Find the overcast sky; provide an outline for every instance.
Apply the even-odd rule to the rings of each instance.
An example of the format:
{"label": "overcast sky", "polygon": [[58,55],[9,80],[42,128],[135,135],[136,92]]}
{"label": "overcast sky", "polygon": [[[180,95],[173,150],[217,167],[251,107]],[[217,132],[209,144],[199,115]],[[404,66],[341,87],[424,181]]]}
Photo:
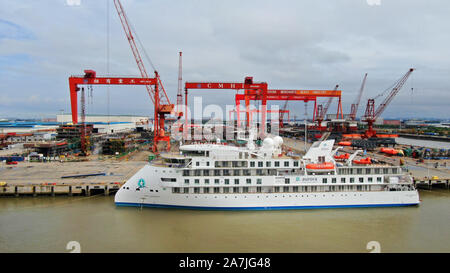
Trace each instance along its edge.
{"label": "overcast sky", "polygon": [[[331,89],[338,83],[343,93],[343,109],[347,114],[358,92],[364,73],[369,73],[358,116],[362,115],[368,98],[376,96],[390,86],[412,67],[417,69],[383,114],[384,118],[409,117],[449,118],[450,84],[450,1],[400,0],[380,0],[377,6],[375,0],[268,1],[258,0],[233,1],[193,0],[122,0],[123,5],[146,50],[159,72],[172,102],[176,102],[178,67],[178,52],[183,50],[183,81],[231,81],[242,82],[245,76],[253,76],[255,81],[266,81],[270,88],[301,89]],[[82,74],[84,69],[95,69],[100,76],[107,73],[107,25],[109,13],[110,75],[139,75],[138,69],[125,36],[112,0],[80,0],[80,6],[77,0],[0,0],[0,117],[48,117],[70,109],[68,77],[73,74]],[[108,112],[108,103],[111,114],[128,114],[153,115],[153,106],[144,88],[119,86],[109,88],[110,100],[106,87],[94,86],[93,102],[87,106],[87,113],[103,114]],[[234,91],[192,91],[190,97],[202,95],[204,104],[234,104]],[[304,117],[304,102],[291,102],[287,108],[300,118]],[[308,108],[311,116],[313,104],[309,103]],[[146,62],[147,70],[152,71],[151,66]],[[333,105],[330,112],[337,108]]]}

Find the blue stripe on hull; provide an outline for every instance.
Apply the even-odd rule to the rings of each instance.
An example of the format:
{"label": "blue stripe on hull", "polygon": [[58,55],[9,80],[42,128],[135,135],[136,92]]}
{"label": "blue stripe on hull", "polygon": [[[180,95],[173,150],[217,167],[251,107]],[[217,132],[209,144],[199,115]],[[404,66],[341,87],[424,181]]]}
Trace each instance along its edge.
{"label": "blue stripe on hull", "polygon": [[168,208],[183,209],[206,210],[274,210],[297,209],[314,209],[337,208],[350,208],[379,207],[388,207],[411,206],[418,205],[418,203],[392,204],[376,204],[354,205],[341,205],[319,206],[284,206],[262,207],[214,207],[192,206],[166,205],[162,204],[143,204],[137,203],[115,202],[116,206],[148,207],[155,208]]}

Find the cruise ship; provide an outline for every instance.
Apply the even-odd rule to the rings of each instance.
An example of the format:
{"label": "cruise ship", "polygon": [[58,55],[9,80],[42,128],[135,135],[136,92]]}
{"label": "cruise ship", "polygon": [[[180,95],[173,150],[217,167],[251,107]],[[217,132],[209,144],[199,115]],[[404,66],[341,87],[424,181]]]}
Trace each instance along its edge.
{"label": "cruise ship", "polygon": [[283,139],[278,136],[265,138],[261,145],[256,145],[251,136],[245,146],[226,145],[218,140],[213,143],[194,143],[180,146],[179,153],[167,153],[148,163],[128,180],[115,195],[115,205],[122,206],[216,210],[261,210],[366,207],[411,206],[420,204],[418,191],[414,186],[412,177],[402,173],[402,168],[398,166],[371,164],[355,164],[358,151],[341,161],[337,160],[336,154],[340,147],[333,150],[334,140],[329,140],[314,142],[308,151],[302,156],[282,151]]}

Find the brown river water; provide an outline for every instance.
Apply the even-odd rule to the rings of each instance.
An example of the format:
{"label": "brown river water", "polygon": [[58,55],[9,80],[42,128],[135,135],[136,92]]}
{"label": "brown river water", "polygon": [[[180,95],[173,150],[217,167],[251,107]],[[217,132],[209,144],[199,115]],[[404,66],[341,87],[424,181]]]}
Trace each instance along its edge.
{"label": "brown river water", "polygon": [[121,207],[115,207],[113,196],[69,197],[40,197],[0,198],[0,252],[70,252],[66,248],[69,241],[78,241],[82,252],[364,252],[369,252],[366,247],[369,241],[378,241],[382,252],[450,252],[450,191],[443,189],[433,191],[420,191],[422,205],[415,207],[319,209],[313,210],[251,211],[207,211]]}

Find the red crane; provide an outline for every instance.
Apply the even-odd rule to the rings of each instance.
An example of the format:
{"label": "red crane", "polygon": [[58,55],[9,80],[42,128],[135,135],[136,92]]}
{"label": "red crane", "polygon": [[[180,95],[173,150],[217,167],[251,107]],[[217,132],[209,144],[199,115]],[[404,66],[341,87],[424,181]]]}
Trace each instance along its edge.
{"label": "red crane", "polygon": [[[174,106],[170,101],[159,77],[158,72],[154,69],[157,81],[157,84],[153,87],[150,85],[146,85],[147,91],[154,104],[155,109],[154,118],[154,136],[153,151],[157,153],[157,144],[162,141],[167,141],[164,130],[164,125],[165,115],[173,113]],[[129,42],[131,49],[141,74],[142,78],[149,78],[134,38],[133,32],[136,34],[130,27],[129,21],[119,0],[113,0],[125,33]],[[169,149],[170,145],[168,145]]]}
{"label": "red crane", "polygon": [[[329,97],[326,103],[324,109],[323,106],[321,104],[317,106],[316,116],[315,120],[316,119],[318,123],[318,128],[319,130],[323,128],[322,127],[321,124],[324,119],[327,112],[332,102],[334,97]],[[337,90],[339,86],[337,84],[333,90]],[[338,110],[339,112],[339,109]]]}
{"label": "red crane", "polygon": [[368,128],[364,135],[369,138],[375,136],[376,136],[376,132],[373,128],[373,124],[376,120],[378,118],[400,90],[406,81],[414,70],[414,68],[410,68],[406,74],[404,75],[395,83],[393,88],[389,94],[378,107],[379,108],[375,109],[375,99],[385,93],[383,92],[375,98],[369,99],[367,105],[363,119],[368,124]]}
{"label": "red crane", "polygon": [[[283,128],[284,124],[283,121],[284,117],[284,113],[287,111],[287,107],[289,100],[286,100],[284,105],[282,109],[280,110],[279,115],[279,127],[282,128]],[[289,118],[288,119],[289,121]]]}
{"label": "red crane", "polygon": [[[72,120],[74,124],[78,124],[78,117],[77,92],[81,90],[77,85],[144,85],[148,86],[149,85],[154,86],[155,97],[159,92],[159,77],[156,71],[155,74],[155,78],[127,77],[97,77],[95,71],[91,70],[85,70],[85,76],[73,76],[69,77],[69,84],[71,104]],[[86,149],[85,142],[86,132],[84,118],[85,114],[84,101],[84,87],[82,90],[81,106],[82,114],[81,116],[83,125],[81,135],[81,146],[82,154],[86,154]],[[154,138],[154,147],[157,142],[162,141],[167,142],[168,149],[170,149],[170,136],[157,135],[155,131]],[[163,113],[170,113],[170,109],[164,105],[160,105],[160,111]]]}
{"label": "red crane", "polygon": [[[282,101],[291,100],[297,101],[300,100],[306,102],[311,101],[315,101],[314,112],[314,117],[316,117],[316,102],[318,97],[338,97],[338,104],[337,115],[342,117],[341,92],[340,90],[288,90],[274,89],[270,89],[266,91],[265,101],[278,100],[284,100]],[[258,90],[249,90],[244,94],[236,94],[235,97],[236,108],[238,111],[238,123],[239,121],[239,117],[240,101],[245,100],[246,103],[251,100],[262,100]],[[263,116],[263,122],[265,119]],[[246,123],[249,123],[248,119]]]}
{"label": "red crane", "polygon": [[356,117],[357,112],[362,95],[365,86],[367,75],[367,73],[365,73],[365,75],[363,79],[363,81],[360,88],[358,96],[355,101],[351,106],[351,111],[349,115],[350,119],[354,121]]}
{"label": "red crane", "polygon": [[[253,83],[253,77],[245,77],[244,83],[222,82],[185,82],[185,109],[187,109],[188,97],[188,89],[212,89],[221,90],[225,89],[232,90],[248,90],[257,93],[261,97],[262,103],[262,120],[266,121],[267,83],[263,82]],[[186,115],[185,120],[185,127],[184,134],[185,140],[189,136],[187,135],[188,123],[188,118]],[[238,127],[240,127],[240,116],[239,105],[236,105],[237,109],[237,119]],[[261,134],[264,134],[265,128],[265,123],[263,122],[261,130]],[[246,116],[249,118],[249,115]]]}

